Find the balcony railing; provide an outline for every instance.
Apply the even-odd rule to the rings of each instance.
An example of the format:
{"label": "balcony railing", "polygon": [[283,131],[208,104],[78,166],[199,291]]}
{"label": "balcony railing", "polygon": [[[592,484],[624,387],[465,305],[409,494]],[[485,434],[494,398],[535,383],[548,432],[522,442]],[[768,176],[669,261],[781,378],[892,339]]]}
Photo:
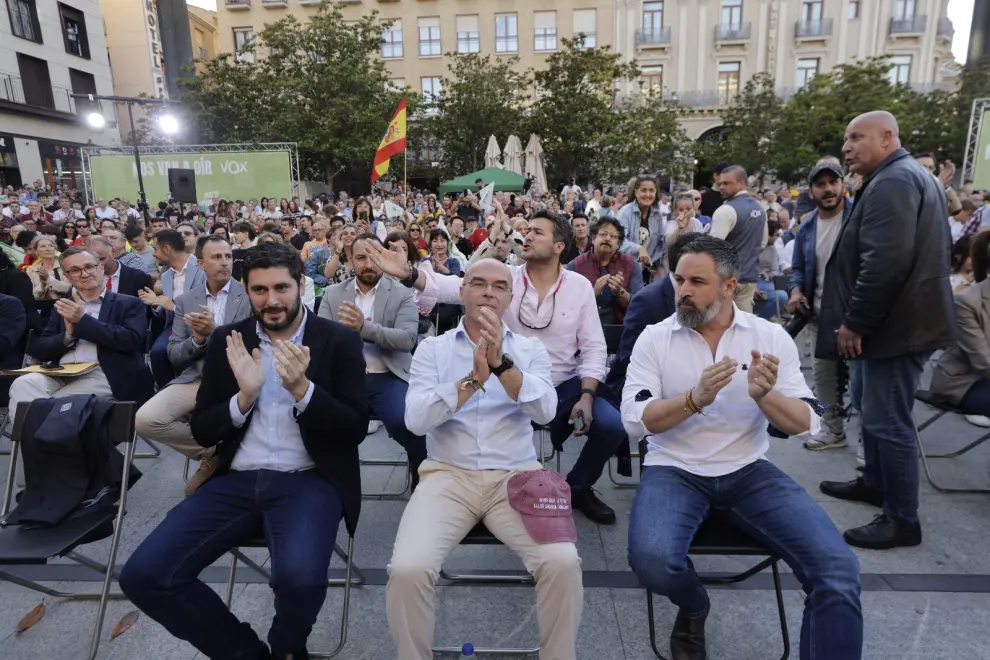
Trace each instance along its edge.
{"label": "balcony railing", "polygon": [[288,0],[261,0],[262,6],[269,7],[288,7]]}
{"label": "balcony railing", "polygon": [[833,18],[805,21],[798,21],[795,26],[795,37],[798,39],[808,39],[826,37],[832,35],[833,29]]}
{"label": "balcony railing", "polygon": [[889,34],[906,35],[924,34],[927,23],[927,15],[919,15],[909,18],[892,18],[890,22]]}
{"label": "balcony railing", "polygon": [[954,35],[954,29],[952,21],[947,17],[943,17],[938,19],[937,30],[937,35],[947,37],[951,40]]}
{"label": "balcony railing", "polygon": [[232,10],[238,10],[249,9],[251,4],[251,0],[225,0],[225,5],[227,9]]}
{"label": "balcony railing", "polygon": [[665,26],[644,30],[636,30],[636,44],[639,46],[654,46],[669,45],[671,42],[671,33],[672,31],[670,26]]}
{"label": "balcony railing", "polygon": [[20,105],[26,108],[34,108],[62,113],[66,115],[78,115],[83,116],[94,111],[102,112],[108,123],[116,121],[112,103],[106,102],[91,102],[81,99],[72,98],[73,90],[58,86],[51,86],[51,93],[42,95],[29,101],[25,94],[24,88],[21,78],[12,74],[0,73],[0,101]]}
{"label": "balcony railing", "polygon": [[751,31],[751,22],[745,22],[743,23],[738,23],[720,24],[715,27],[714,34],[716,42],[728,42],[745,41],[750,39]]}

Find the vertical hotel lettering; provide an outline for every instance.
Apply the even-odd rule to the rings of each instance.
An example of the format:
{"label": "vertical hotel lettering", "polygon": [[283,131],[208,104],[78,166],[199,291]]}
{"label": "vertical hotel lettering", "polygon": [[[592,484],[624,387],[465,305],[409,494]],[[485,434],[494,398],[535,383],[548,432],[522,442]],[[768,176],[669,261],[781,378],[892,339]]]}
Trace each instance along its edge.
{"label": "vertical hotel lettering", "polygon": [[145,25],[147,33],[154,88],[154,97],[159,98],[167,98],[167,88],[165,82],[164,65],[159,27],[159,18],[156,0],[144,0],[145,14]]}

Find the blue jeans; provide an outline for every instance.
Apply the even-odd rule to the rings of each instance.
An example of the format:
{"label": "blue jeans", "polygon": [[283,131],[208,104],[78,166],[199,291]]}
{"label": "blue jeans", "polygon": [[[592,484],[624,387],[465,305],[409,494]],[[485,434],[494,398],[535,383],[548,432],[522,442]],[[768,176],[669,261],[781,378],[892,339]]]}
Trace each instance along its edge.
{"label": "blue jeans", "polygon": [[[603,397],[595,397],[592,409],[592,423],[588,433],[586,442],[572,470],[567,476],[567,481],[573,490],[586,490],[591,488],[601,476],[606,465],[620,444],[626,441],[626,435],[618,409]],[[581,378],[575,377],[556,385],[558,397],[557,415],[551,423],[551,440],[554,447],[561,447],[573,431],[573,427],[568,421],[571,411],[580,398]]]}
{"label": "blue jeans", "polygon": [[802,625],[800,656],[801,660],[858,660],[862,653],[863,621],[860,597],[859,562],[823,509],[794,481],[768,460],[760,460],[722,477],[701,477],[673,467],[645,466],[631,512],[628,546],[630,567],[648,590],[666,596],[688,615],[706,613],[710,605],[707,594],[687,555],[692,538],[712,510],[782,558],[792,569],[807,595]]}
{"label": "blue jeans", "polygon": [[926,352],[890,358],[856,360],[860,384],[864,456],[865,461],[864,478],[867,485],[884,493],[884,513],[894,520],[910,524],[918,524],[919,480],[919,458],[912,411],[921,375],[930,353]]}
{"label": "blue jeans", "polygon": [[788,300],[787,292],[776,290],[773,282],[761,280],[756,282],[758,290],[767,294],[767,300],[762,302],[756,302],[754,311],[761,317],[768,320],[786,312],[785,308]]}
{"label": "blue jeans", "polygon": [[427,457],[425,437],[412,434],[406,427],[404,421],[405,399],[409,384],[391,373],[370,374],[366,375],[370,407],[384,425],[390,437],[400,444],[407,452],[410,469],[413,475],[417,475],[419,466]]}
{"label": "blue jeans", "polygon": [[305,652],[306,642],[326,596],[328,570],[343,509],[335,489],[312,470],[292,473],[263,470],[226,473],[212,478],[170,511],[163,522],[141,543],[124,566],[119,581],[122,591],[139,609],[166,628],[173,636],[186,641],[212,660],[255,660],[264,647],[249,624],[238,621],[215,591],[197,578],[200,572],[237,545],[262,536],[266,537],[270,553],[275,615],[267,639],[273,653],[292,654]]}
{"label": "blue jeans", "polygon": [[980,379],[970,387],[960,401],[958,407],[964,414],[990,416],[990,379]]}

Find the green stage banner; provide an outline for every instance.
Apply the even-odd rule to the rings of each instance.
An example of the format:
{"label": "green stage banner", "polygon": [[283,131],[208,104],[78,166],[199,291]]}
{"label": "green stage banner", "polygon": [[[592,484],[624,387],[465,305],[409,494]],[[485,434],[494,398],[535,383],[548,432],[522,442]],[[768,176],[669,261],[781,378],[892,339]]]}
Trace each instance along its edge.
{"label": "green stage banner", "polygon": [[[289,152],[285,151],[267,152],[231,152],[148,154],[141,154],[141,169],[148,203],[154,209],[158,202],[169,198],[168,173],[169,168],[194,169],[196,177],[196,191],[199,199],[205,201],[217,196],[226,199],[256,200],[264,197],[291,198],[293,186]],[[125,198],[136,204],[138,199],[138,186],[137,167],[133,155],[94,155],[89,158],[93,199]]]}
{"label": "green stage banner", "polygon": [[976,152],[973,159],[972,177],[974,182],[974,188],[979,190],[990,189],[990,108],[983,110],[978,126],[978,138]]}

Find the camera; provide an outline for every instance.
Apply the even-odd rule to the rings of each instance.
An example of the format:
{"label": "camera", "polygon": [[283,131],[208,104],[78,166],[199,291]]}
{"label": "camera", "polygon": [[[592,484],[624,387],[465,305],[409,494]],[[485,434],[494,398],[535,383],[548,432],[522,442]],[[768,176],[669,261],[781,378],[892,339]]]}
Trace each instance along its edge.
{"label": "camera", "polygon": [[785,331],[794,339],[804,328],[811,319],[811,316],[808,312],[797,309],[790,320],[784,326]]}

